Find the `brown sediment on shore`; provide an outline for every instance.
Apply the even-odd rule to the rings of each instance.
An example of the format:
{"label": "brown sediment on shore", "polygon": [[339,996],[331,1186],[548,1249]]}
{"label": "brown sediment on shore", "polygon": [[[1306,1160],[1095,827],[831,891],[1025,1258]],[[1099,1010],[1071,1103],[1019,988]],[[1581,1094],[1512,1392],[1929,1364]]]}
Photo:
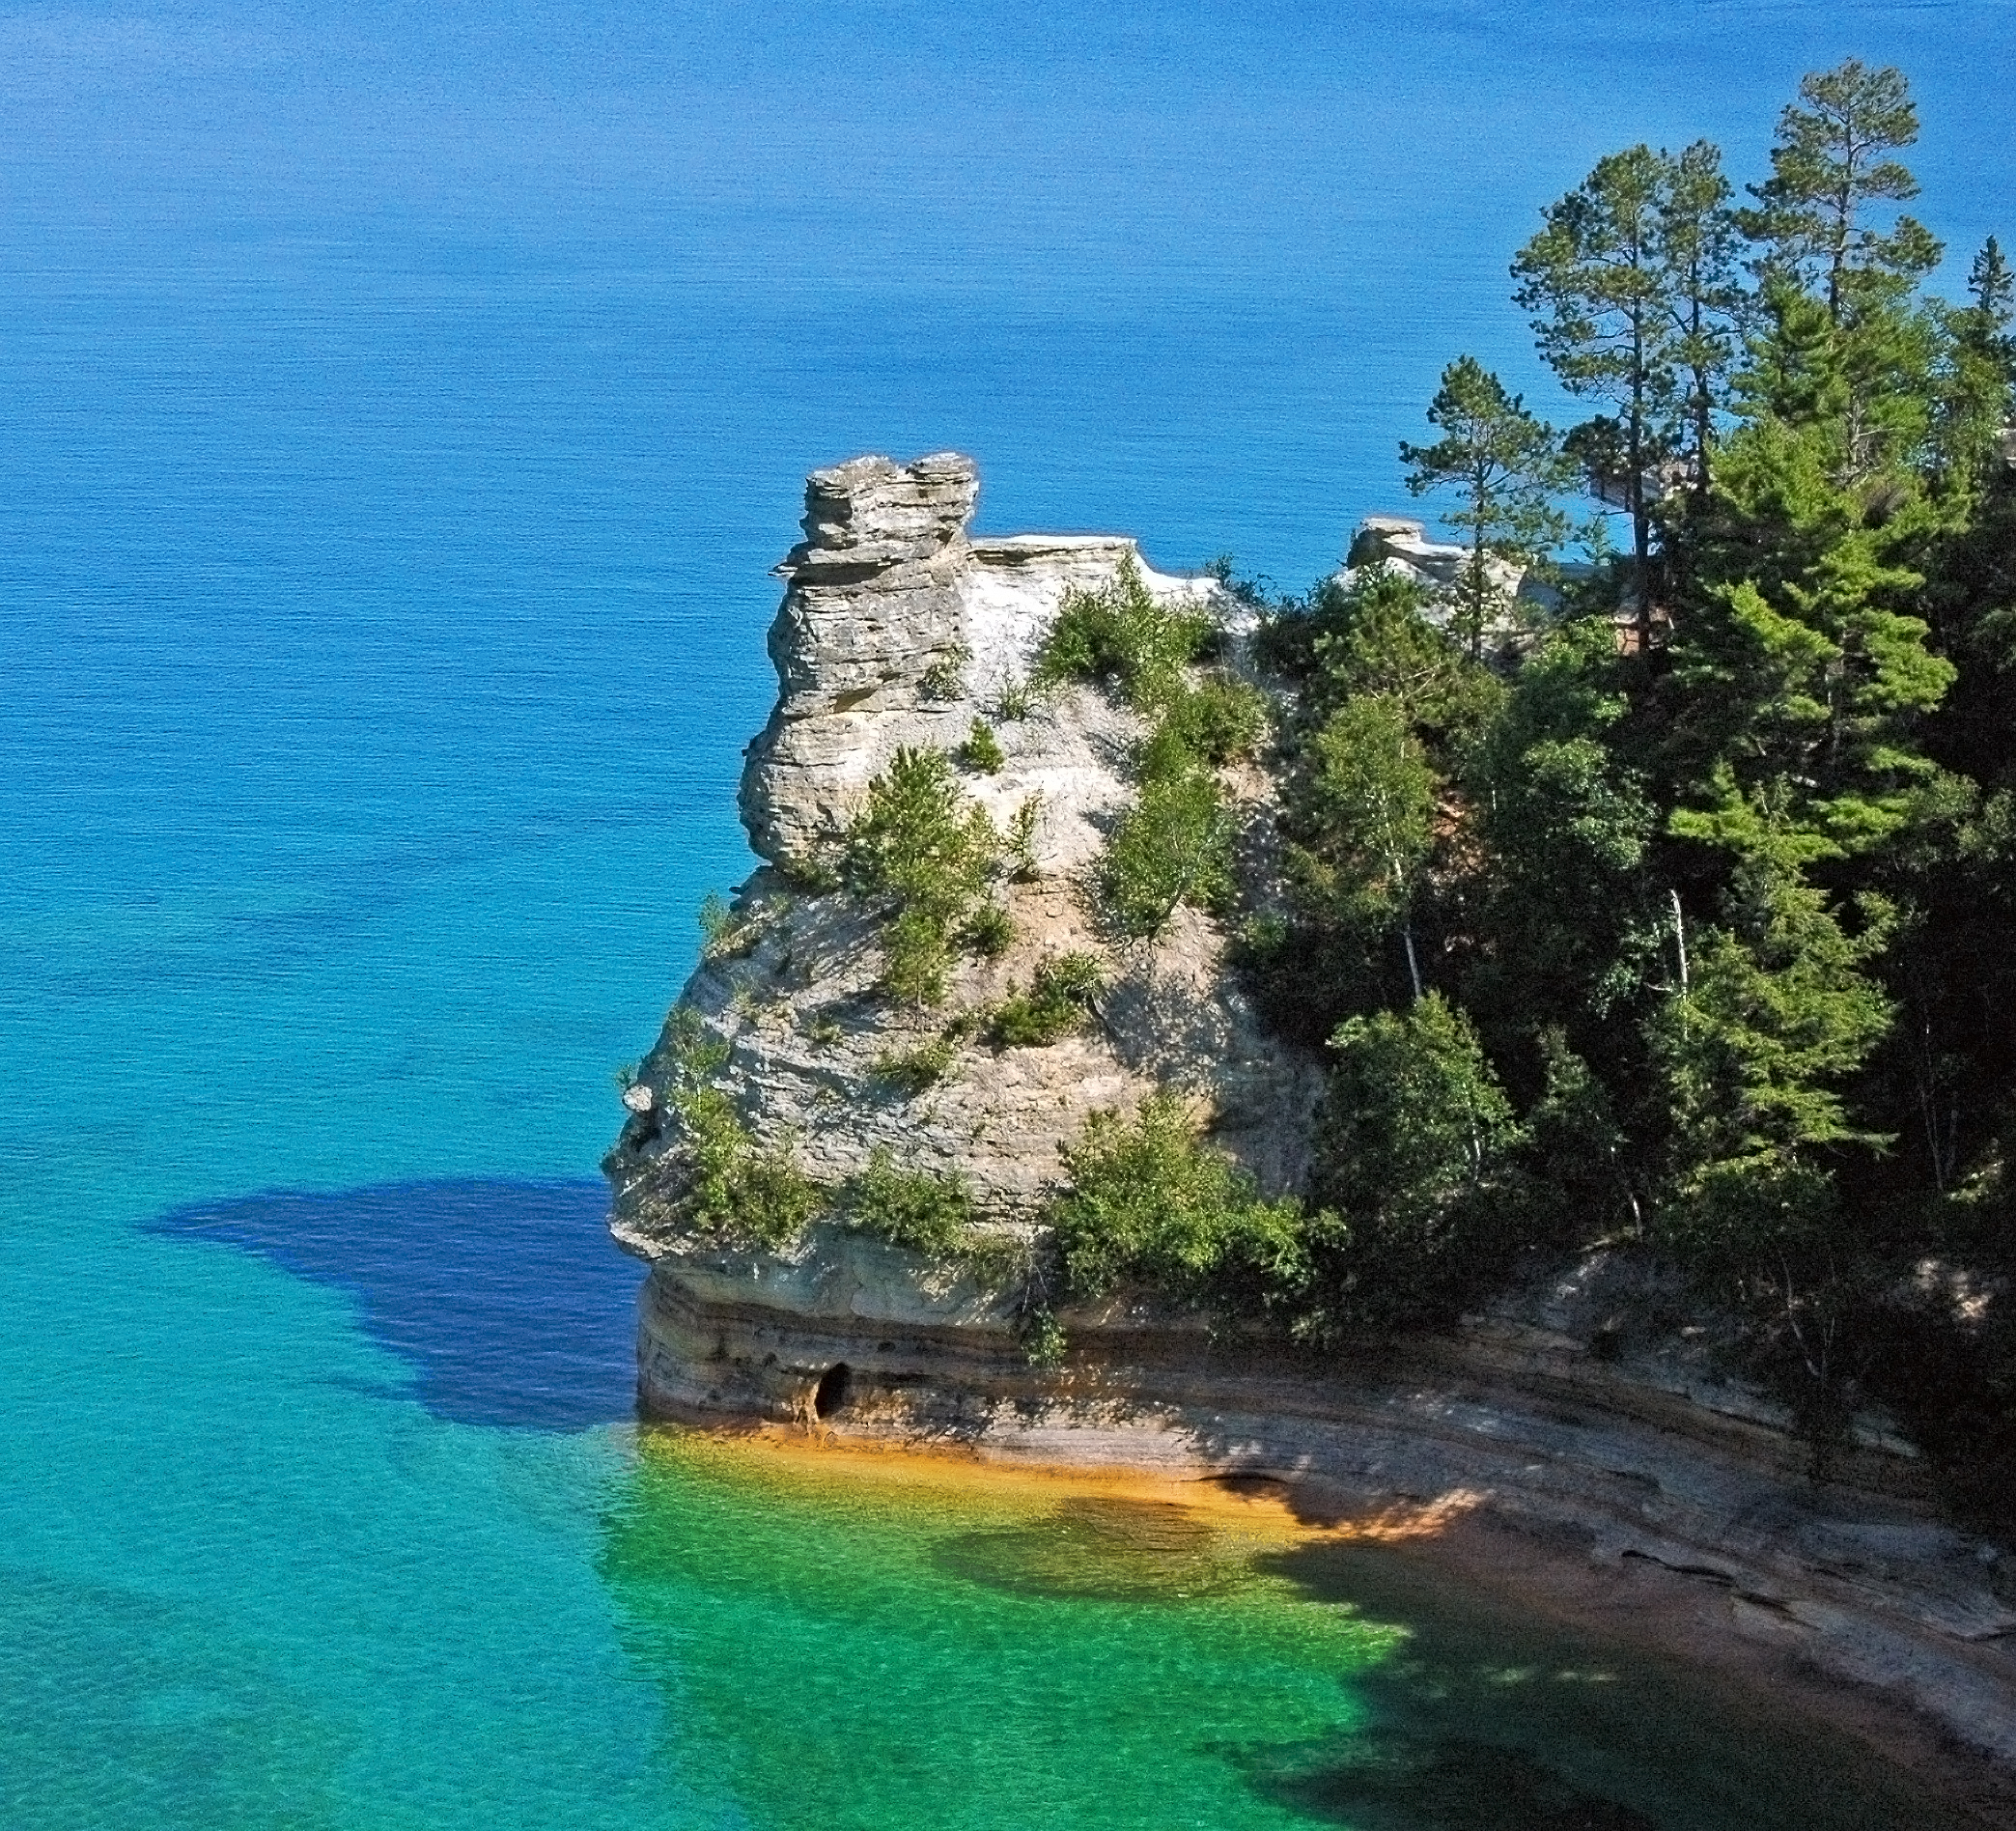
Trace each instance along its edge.
{"label": "brown sediment on shore", "polygon": [[686,1453],[712,1456],[809,1482],[902,1497],[930,1491],[1037,1507],[1085,1499],[1144,1506],[1180,1506],[1204,1523],[1233,1530],[1244,1539],[1291,1545],[1317,1542],[1402,1543],[1436,1538],[1483,1504],[1484,1496],[1460,1487],[1428,1500],[1350,1510],[1324,1507],[1313,1491],[1269,1478],[1190,1478],[1120,1465],[1093,1466],[1000,1461],[970,1446],[926,1444],[847,1434],[813,1423],[665,1424]]}
{"label": "brown sediment on shore", "polygon": [[658,1426],[684,1455],[804,1490],[874,1500],[894,1509],[917,1504],[1041,1515],[1086,1504],[1153,1516],[1176,1509],[1240,1555],[1294,1575],[1313,1600],[1355,1600],[1348,1574],[1331,1581],[1323,1567],[1326,1549],[1372,1550],[1401,1565],[1414,1584],[1504,1610],[1527,1629],[1544,1624],[1619,1657],[1665,1656],[1707,1683],[1736,1722],[1806,1723],[1847,1734],[1911,1780],[1928,1810],[1993,1827],[2016,1827],[2016,1774],[1887,1688],[1845,1680],[1812,1657],[1811,1631],[1780,1602],[1738,1591],[1720,1568],[1681,1568],[1643,1554],[1593,1560],[1583,1534],[1505,1512],[1486,1490],[1458,1486],[1426,1498],[1372,1503],[1320,1478],[1183,1475],[1118,1464],[1050,1464],[992,1456],[984,1445],[929,1443],[850,1433],[821,1423],[744,1423]]}
{"label": "brown sediment on shore", "polygon": [[1988,1822],[2016,1825],[2016,1619],[1996,1548],[1941,1519],[1924,1464],[1878,1420],[1864,1420],[1823,1483],[1811,1479],[1812,1450],[1769,1396],[1722,1375],[1684,1338],[1599,1353],[1590,1318],[1615,1308],[1624,1272],[1592,1259],[1446,1336],[1369,1345],[1322,1366],[1264,1343],[1217,1340],[1196,1319],[1137,1303],[1061,1312],[1071,1345],[1059,1366],[1032,1367],[998,1303],[895,1248],[821,1225],[790,1254],[741,1253],[707,1243],[658,1254],[640,1301],[640,1394],[651,1415],[768,1432],[742,1441],[781,1458],[817,1457],[829,1476],[863,1481],[908,1464],[939,1482],[1068,1481],[1196,1506],[1275,1509],[1277,1545],[1383,1539],[1399,1555],[1442,1560],[1451,1576],[1781,1697],[1858,1734]]}

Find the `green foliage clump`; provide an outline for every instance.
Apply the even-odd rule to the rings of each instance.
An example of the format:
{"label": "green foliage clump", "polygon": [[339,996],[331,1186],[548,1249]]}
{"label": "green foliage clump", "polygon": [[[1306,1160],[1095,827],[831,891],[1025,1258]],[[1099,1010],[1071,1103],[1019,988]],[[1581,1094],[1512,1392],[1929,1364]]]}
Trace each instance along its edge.
{"label": "green foliage clump", "polygon": [[1013,882],[1029,883],[1036,881],[1041,873],[1035,851],[1035,837],[1042,812],[1042,797],[1040,792],[1024,798],[1018,805],[1011,819],[1004,849]]}
{"label": "green foliage clump", "polygon": [[998,959],[1007,952],[1015,938],[1015,925],[1007,911],[998,904],[987,903],[980,906],[960,928],[958,938],[962,945],[972,953],[989,960]]}
{"label": "green foliage clump", "polygon": [[1077,680],[1113,685],[1135,710],[1151,711],[1182,681],[1183,670],[1203,654],[1217,634],[1209,613],[1193,607],[1163,604],[1152,596],[1132,554],[1122,557],[1113,583],[1099,591],[1071,590],[1038,649],[1030,679],[1039,690]]}
{"label": "green foliage clump", "polygon": [[956,1058],[956,1047],[951,1037],[939,1036],[906,1050],[890,1050],[880,1053],[871,1063],[871,1072],[875,1079],[912,1096],[921,1093],[943,1079],[950,1071]]}
{"label": "green foliage clump", "polygon": [[966,800],[943,752],[900,747],[887,770],[871,780],[866,806],[848,829],[844,857],[846,879],[856,893],[881,903],[884,916],[882,991],[899,1001],[929,1006],[941,1002],[948,986],[957,937],[977,916],[999,865],[1000,840],[984,809]]}
{"label": "green foliage clump", "polygon": [[1035,708],[1036,693],[1028,680],[1010,680],[999,689],[994,703],[995,716],[1004,722],[1019,722],[1030,718]]}
{"label": "green foliage clump", "polygon": [[968,737],[955,753],[955,758],[963,767],[984,774],[996,774],[1004,767],[1006,759],[993,727],[977,718],[972,723]]}
{"label": "green foliage clump", "polygon": [[696,916],[702,935],[702,958],[709,964],[747,954],[760,940],[773,909],[761,909],[753,916],[738,916],[726,899],[718,891],[711,890],[704,896]]}
{"label": "green foliage clump", "polygon": [[1498,1225],[1521,1135],[1511,1106],[1468,1018],[1437,993],[1428,993],[1403,1013],[1385,1011],[1348,1021],[1333,1038],[1334,1063],[1319,1126],[1312,1193],[1342,1221],[1318,1255],[1311,1301],[1299,1320],[1304,1333],[1324,1338],[1365,1323],[1380,1326],[1442,1319],[1503,1265],[1506,1244]]}
{"label": "green foliage clump", "polygon": [[848,1225],[916,1253],[942,1259],[957,1256],[967,1243],[975,1212],[970,1187],[961,1175],[902,1169],[887,1146],[877,1146],[864,1169],[848,1179],[841,1193],[840,1212]]}
{"label": "green foliage clump", "polygon": [[1226,675],[1214,675],[1194,686],[1172,691],[1166,701],[1162,724],[1191,756],[1216,767],[1252,757],[1270,728],[1271,711],[1266,695],[1249,684]]}
{"label": "green foliage clump", "polygon": [[826,1207],[826,1194],[803,1174],[789,1150],[763,1145],[750,1134],[731,1096],[714,1083],[730,1053],[726,1042],[709,1039],[693,1012],[680,1012],[671,1042],[672,1074],[664,1095],[679,1131],[677,1162],[684,1185],[676,1208],[682,1222],[730,1242],[774,1249],[795,1241]]}
{"label": "green foliage clump", "polygon": [[1160,769],[1142,780],[1138,800],[1119,817],[1099,860],[1096,879],[1101,910],[1117,935],[1134,939],[1152,938],[1165,928],[1179,903],[1221,911],[1229,906],[1237,890],[1233,848],[1236,827],[1216,780],[1199,765]]}
{"label": "green foliage clump", "polygon": [[919,693],[926,702],[954,703],[966,697],[966,670],[971,660],[971,652],[965,644],[954,643],[927,667],[919,677]]}
{"label": "green foliage clump", "polygon": [[1894,914],[1879,897],[1863,896],[1858,932],[1849,931],[1822,890],[1803,882],[1793,859],[1762,850],[1740,864],[1724,900],[1725,923],[1697,935],[1689,984],[1657,1016],[1650,1034],[1670,1105],[1672,1182],[1665,1230],[1692,1255],[1707,1262],[1823,1245],[1835,1208],[1834,1185],[1817,1152],[1845,1143],[1888,1144],[1850,1120],[1843,1084],[1890,1028],[1892,1002],[1866,970],[1890,940]]}
{"label": "green foliage clump", "polygon": [[696,916],[702,936],[702,958],[709,960],[720,958],[732,951],[738,939],[738,927],[728,903],[717,890],[710,889],[703,898]]}
{"label": "green foliage clump", "polygon": [[1094,954],[1069,952],[1046,960],[1037,967],[1029,991],[1014,990],[992,1010],[988,1027],[990,1038],[999,1047],[1047,1047],[1081,1027],[1105,982],[1104,969]]}
{"label": "green foliage clump", "polygon": [[1223,910],[1236,893],[1233,849],[1235,826],[1214,773],[1216,767],[1253,753],[1269,725],[1269,704],[1257,689],[1224,675],[1194,683],[1189,671],[1218,636],[1208,611],[1158,602],[1129,555],[1104,592],[1071,592],[1039,649],[1032,679],[1045,687],[1075,679],[1105,683],[1153,722],[1134,760],[1139,798],[1117,819],[1095,873],[1100,909],[1113,933],[1137,940],[1152,937],[1164,929],[1179,903]]}
{"label": "green foliage clump", "polygon": [[1266,1200],[1227,1155],[1208,1145],[1179,1097],[1158,1091],[1130,1117],[1113,1112],[1096,1113],[1062,1155],[1071,1184],[1050,1212],[1069,1287],[1080,1295],[1097,1296],[1125,1283],[1146,1283],[1183,1296],[1216,1301],[1294,1281],[1302,1252],[1300,1205],[1291,1199]]}
{"label": "green foliage clump", "polygon": [[807,1040],[822,1048],[832,1047],[841,1041],[845,1033],[839,1015],[839,1006],[835,1003],[828,1003],[818,1007],[804,1015],[800,1022],[800,1028]]}

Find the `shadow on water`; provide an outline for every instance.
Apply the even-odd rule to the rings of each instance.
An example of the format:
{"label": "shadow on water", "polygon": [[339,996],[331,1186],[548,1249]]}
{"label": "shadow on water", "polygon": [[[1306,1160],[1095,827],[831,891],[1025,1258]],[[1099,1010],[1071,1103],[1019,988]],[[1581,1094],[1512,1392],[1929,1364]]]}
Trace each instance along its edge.
{"label": "shadow on water", "polygon": [[1396,1732],[1352,1739],[1360,1744],[1343,1760],[1333,1759],[1302,1771],[1252,1771],[1251,1782],[1262,1795],[1317,1821],[1352,1826],[1354,1831],[1661,1831],[1661,1821],[1618,1802],[1585,1790],[1523,1751],[1491,1742],[1434,1738]]}
{"label": "shadow on water", "polygon": [[1312,1821],[1368,1831],[1953,1831],[1971,1821],[1923,1797],[1911,1779],[1855,1740],[1645,1648],[1615,1643],[1537,1620],[1507,1597],[1476,1593],[1406,1547],[1327,1543],[1262,1558],[1260,1567],[1293,1580],[1305,1595],[1408,1628],[1397,1655],[1354,1679],[1368,1715],[1353,1733],[1322,1743],[1225,1750],[1254,1791]]}
{"label": "shadow on water", "polygon": [[328,1194],[267,1194],[179,1209],[150,1224],[150,1232],[224,1242],[258,1254],[298,1277],[353,1293],[367,1333],[416,1368],[416,1396],[434,1415],[460,1423],[569,1430],[634,1416],[634,1305],[645,1268],[614,1248],[604,1231],[608,1196],[602,1182],[457,1180],[386,1185]]}

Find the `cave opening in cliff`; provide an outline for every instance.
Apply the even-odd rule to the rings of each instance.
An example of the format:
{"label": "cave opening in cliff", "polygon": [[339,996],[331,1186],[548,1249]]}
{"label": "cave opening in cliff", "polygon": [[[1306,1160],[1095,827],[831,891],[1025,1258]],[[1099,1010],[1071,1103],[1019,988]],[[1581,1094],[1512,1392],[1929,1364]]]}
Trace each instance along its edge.
{"label": "cave opening in cliff", "polygon": [[821,1378],[815,1391],[813,1403],[816,1417],[821,1420],[830,1417],[844,1406],[847,1400],[852,1371],[847,1363],[834,1364]]}

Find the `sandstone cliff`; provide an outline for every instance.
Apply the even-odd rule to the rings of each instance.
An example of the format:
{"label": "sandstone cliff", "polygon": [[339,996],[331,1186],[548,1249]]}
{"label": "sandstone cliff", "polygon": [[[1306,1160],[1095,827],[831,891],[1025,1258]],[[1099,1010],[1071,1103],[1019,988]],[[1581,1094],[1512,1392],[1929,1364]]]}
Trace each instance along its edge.
{"label": "sandstone cliff", "polygon": [[[1960,1740],[2016,1765],[2016,1620],[1989,1552],[1937,1520],[1914,1451],[1868,1420],[1830,1486],[1807,1481],[1808,1451],[1777,1406],[1715,1369],[1702,1344],[1663,1324],[1643,1271],[1611,1254],[1541,1271],[1453,1337],[1374,1348],[1320,1371],[1290,1355],[1216,1338],[1202,1317],[1143,1299],[1059,1311],[1071,1344],[1060,1366],[1034,1366],[1018,1335],[1018,1290],[822,1220],[783,1250],[756,1251],[686,1230],[678,1221],[679,1133],[665,1097],[677,1049],[670,1024],[625,1098],[630,1113],[609,1160],[616,1238],[652,1264],[639,1327],[641,1399],[663,1416],[794,1423],[845,1435],[960,1447],[987,1456],[1282,1479],[1366,1509],[1462,1499],[1602,1566],[1632,1560],[1711,1592],[1728,1631],[1915,1707]],[[1025,702],[1016,690],[1067,588],[1102,586],[1134,544],[1115,537],[970,538],[977,476],[968,460],[944,453],[905,466],[870,457],[816,473],[769,648],[781,684],[775,712],[748,752],[740,810],[763,859],[678,1006],[727,1054],[717,1076],[751,1133],[835,1185],[884,1147],[903,1162],[968,1177],[982,1224],[1027,1242],[1064,1142],[1095,1109],[1128,1107],[1160,1085],[1187,1090],[1226,1147],[1271,1191],[1298,1184],[1319,1070],[1268,1036],[1223,968],[1225,939],[1209,917],[1184,911],[1162,943],[1121,949],[1102,941],[1086,916],[1081,878],[1125,798],[1134,716],[1086,688]],[[906,1094],[877,1064],[941,1032],[945,1013],[909,1017],[873,994],[881,952],[874,924],[844,891],[820,887],[816,868],[901,745],[953,750],[979,716],[994,720],[1005,760],[964,785],[1002,825],[1037,798],[1033,874],[1005,889],[1017,938],[1003,958],[962,965],[945,1008],[979,1009],[1062,949],[1102,951],[1110,972],[1092,1025],[1046,1048],[994,1049],[968,1035],[937,1085]],[[1212,581],[1145,573],[1150,589],[1240,614]],[[1255,843],[1273,825],[1264,780],[1236,783]]]}
{"label": "sandstone cliff", "polygon": [[[987,1218],[1026,1221],[1059,1171],[1058,1147],[1098,1108],[1127,1108],[1159,1084],[1190,1089],[1215,1114],[1214,1136],[1272,1189],[1295,1185],[1318,1084],[1314,1063],[1279,1050],[1220,969],[1224,939],[1211,920],[1186,910],[1157,945],[1106,948],[1087,917],[1081,877],[1130,791],[1122,768],[1139,721],[1098,692],[1080,687],[1016,701],[1036,643],[1071,587],[1102,588],[1135,545],[1118,537],[967,538],[978,480],[970,460],[944,453],[904,466],[871,457],[812,474],[801,542],[779,567],[789,582],[769,640],[780,693],[768,726],[749,747],[739,803],[755,851],[770,861],[740,892],[734,934],[695,972],[679,1000],[729,1053],[723,1077],[759,1140],[791,1146],[814,1180],[835,1184],[886,1145],[910,1165],[963,1172]],[[904,745],[954,751],[979,717],[993,721],[1004,758],[994,773],[967,772],[962,787],[1005,829],[1023,805],[1037,809],[1028,880],[1000,887],[1017,940],[999,959],[966,961],[944,1008],[910,1013],[873,996],[881,956],[874,924],[846,893],[801,882],[812,861],[830,854],[875,775]],[[969,1041],[937,1085],[909,1096],[878,1073],[877,1062],[938,1038],[950,1015],[978,1009],[1029,979],[1040,961],[1074,949],[1106,955],[1108,978],[1095,1024],[1048,1047],[996,1050]],[[661,1110],[672,1041],[669,1031],[641,1065],[627,1127],[612,1161],[618,1238],[650,1259],[671,1251],[653,1195],[678,1174],[676,1137]],[[1167,577],[1142,567],[1150,590],[1235,611],[1212,579]]]}

